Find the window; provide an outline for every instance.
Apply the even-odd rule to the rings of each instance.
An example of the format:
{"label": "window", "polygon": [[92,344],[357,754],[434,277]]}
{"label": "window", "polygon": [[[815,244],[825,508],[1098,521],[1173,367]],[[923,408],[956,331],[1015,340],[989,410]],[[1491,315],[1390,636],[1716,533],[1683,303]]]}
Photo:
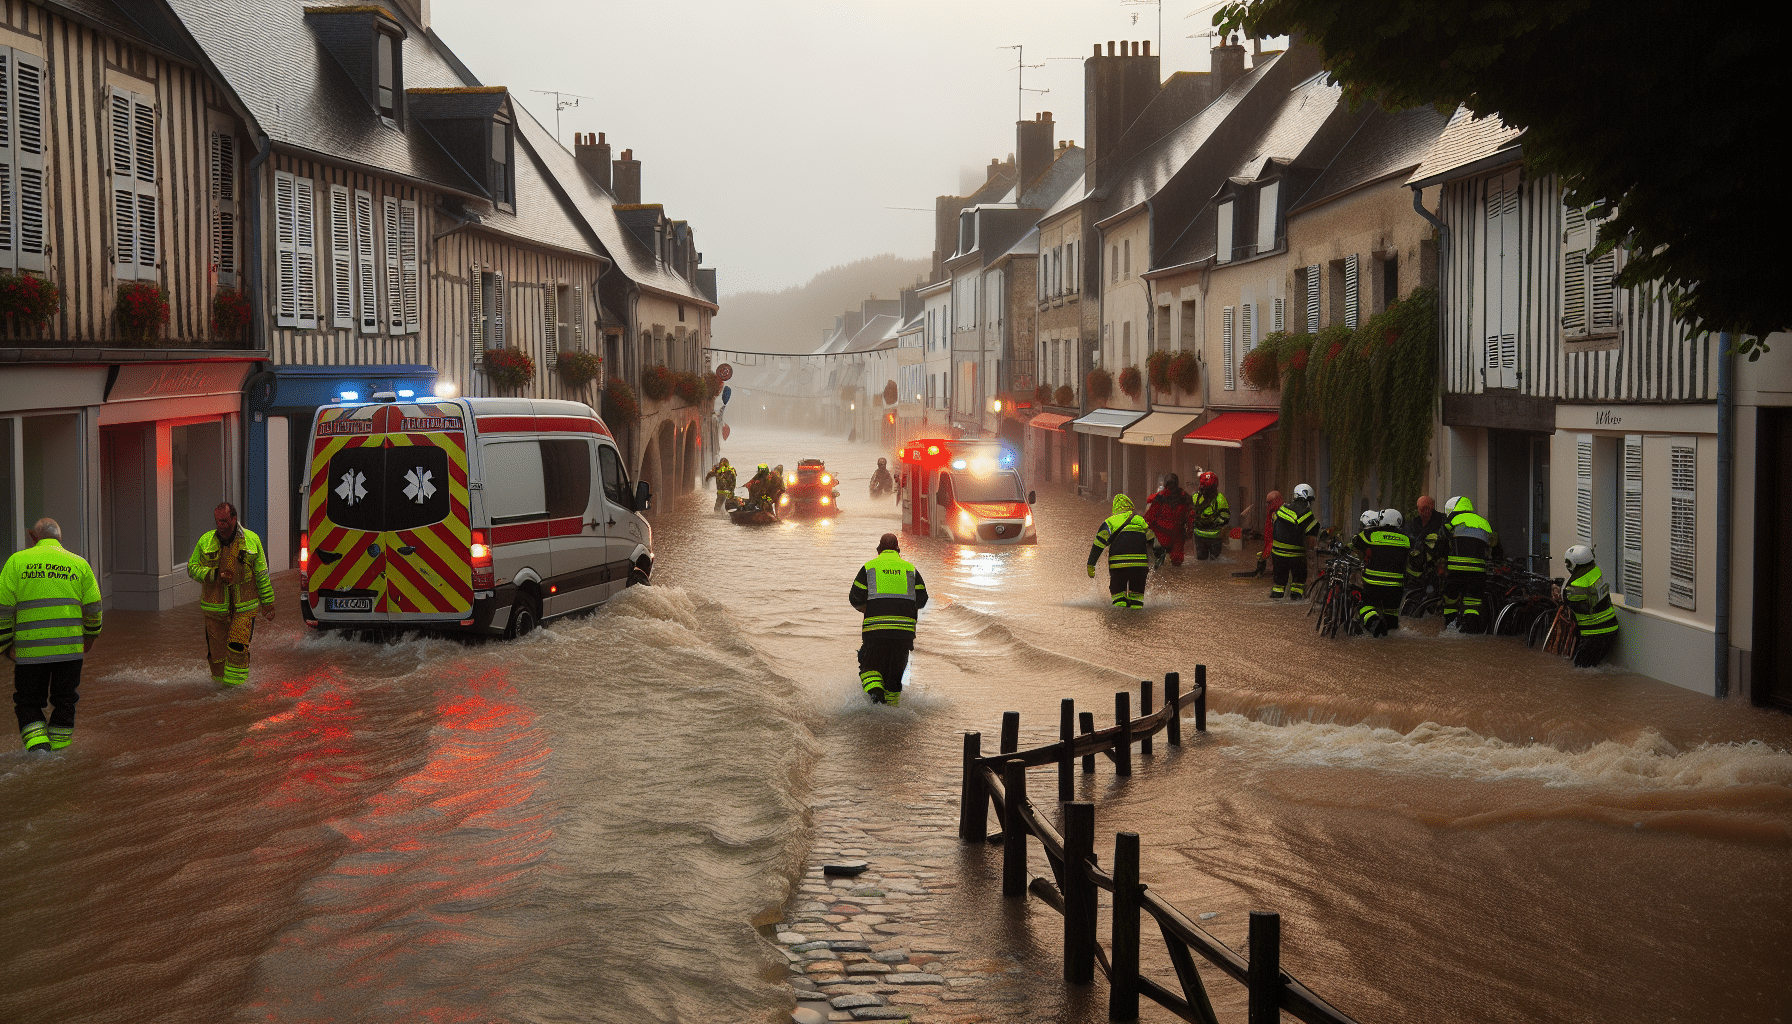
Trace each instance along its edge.
{"label": "window", "polygon": [[1123,240],[1122,257],[1122,276],[1128,278],[1132,276],[1130,261],[1130,239]]}
{"label": "window", "polygon": [[1231,262],[1233,258],[1233,247],[1234,205],[1230,200],[1219,205],[1217,212],[1216,262],[1222,264]]}
{"label": "window", "polygon": [[355,273],[352,198],[349,190],[343,186],[333,184],[329,187],[328,228],[330,239],[331,326],[341,328],[353,328],[357,324],[354,291]]}
{"label": "window", "polygon": [[418,217],[420,209],[415,201],[399,199],[395,196],[384,196],[382,200],[383,242],[385,259],[387,302],[387,330],[393,336],[420,331],[420,299]]}
{"label": "window", "polygon": [[1053,248],[1051,260],[1051,271],[1052,295],[1061,296],[1065,290],[1064,283],[1063,246]]}
{"label": "window", "polygon": [[43,64],[39,56],[0,46],[0,269],[46,270],[45,238]]}
{"label": "window", "polygon": [[1197,325],[1197,303],[1193,300],[1186,300],[1181,303],[1179,319],[1179,349],[1194,352],[1198,344],[1196,331]]}
{"label": "window", "polygon": [[315,193],[313,179],[297,177],[285,171],[276,171],[274,177],[275,236],[276,246],[276,298],[275,309],[277,325],[314,329],[318,324],[316,274],[317,268],[314,213]]}
{"label": "window", "polygon": [[562,285],[549,285],[544,290],[544,337],[547,343],[547,353],[550,359],[563,351],[583,351],[582,324],[582,286]]}
{"label": "window", "polygon": [[1081,290],[1077,278],[1076,259],[1076,248],[1075,243],[1065,243],[1065,290],[1073,294]]}
{"label": "window", "polygon": [[1286,312],[1285,299],[1278,297],[1273,300],[1273,306],[1272,333],[1283,333],[1286,328]]}
{"label": "window", "polygon": [[1224,390],[1236,390],[1236,365],[1234,357],[1235,343],[1235,309],[1231,306],[1224,306],[1222,312],[1222,358],[1224,366]]}
{"label": "window", "polygon": [[219,286],[234,287],[237,282],[237,210],[235,195],[237,170],[236,161],[236,138],[232,130],[213,126],[209,134],[209,194],[211,237],[211,266]]}
{"label": "window", "polygon": [[484,350],[505,347],[504,283],[502,273],[484,271],[476,263],[472,268],[469,300],[471,321],[470,334],[473,362],[482,362]]}
{"label": "window", "polygon": [[677,319],[679,323],[684,323],[686,318],[685,311],[685,306],[682,304],[678,304],[677,309]]}
{"label": "window", "polygon": [[1671,606],[1695,611],[1696,557],[1696,445],[1676,438],[1670,446],[1669,573],[1668,597]]}
{"label": "window", "polygon": [[1307,326],[1308,333],[1317,333],[1321,327],[1320,319],[1321,307],[1321,268],[1318,263],[1305,267]]}
{"label": "window", "polygon": [[1563,212],[1564,225],[1561,264],[1561,322],[1564,341],[1579,341],[1613,333],[1617,330],[1615,277],[1617,270],[1617,251],[1608,251],[1589,264],[1587,257],[1594,247],[1596,230],[1584,209],[1565,206]]}
{"label": "window", "polygon": [[1132,340],[1131,321],[1122,322],[1122,337],[1121,364],[1122,368],[1133,366],[1132,347]]}
{"label": "window", "polygon": [[490,442],[480,447],[485,507],[493,526],[499,526],[542,518],[548,513],[548,499],[540,440]]}
{"label": "window", "polygon": [[1592,434],[1582,433],[1576,435],[1576,535],[1579,543],[1589,546],[1593,545],[1593,478],[1594,444]]}
{"label": "window", "polygon": [[377,268],[374,205],[372,193],[364,190],[355,190],[352,197],[356,280],[357,286],[356,321],[361,333],[377,333],[381,330],[377,288],[378,274]]}
{"label": "window", "polygon": [[1390,256],[1380,263],[1381,276],[1381,300],[1378,306],[1378,311],[1384,311],[1399,299],[1398,256]]}
{"label": "window", "polygon": [[1625,604],[1634,607],[1642,606],[1644,585],[1643,556],[1644,497],[1643,492],[1643,439],[1641,435],[1625,435],[1621,468],[1622,480],[1622,562],[1620,578]]}
{"label": "window", "polygon": [[489,169],[493,202],[501,207],[514,208],[515,199],[514,176],[512,165],[512,140],[511,125],[503,120],[494,120],[491,126],[491,149]]}
{"label": "window", "polygon": [[1119,251],[1117,246],[1112,246],[1110,253],[1110,283],[1117,283],[1119,276]]}
{"label": "window", "polygon": [[1483,342],[1485,388],[1517,388],[1517,337],[1520,308],[1521,260],[1520,184],[1517,170],[1498,177],[1487,179],[1483,205],[1485,222],[1479,256],[1482,296],[1477,308]]}
{"label": "window", "polygon": [[382,30],[376,30],[376,106],[380,115],[395,121],[399,119],[403,93],[402,80],[402,45],[396,34]]}
{"label": "window", "polygon": [[1279,189],[1279,181],[1270,181],[1259,188],[1258,219],[1258,228],[1256,250],[1257,254],[1272,252],[1276,248],[1277,230],[1277,205]]}
{"label": "window", "polygon": [[158,281],[159,245],[157,114],[152,96],[112,87],[109,100],[111,165],[112,171],[113,255],[117,279]]}
{"label": "window", "polygon": [[[1244,358],[1255,347],[1255,331],[1258,323],[1256,303],[1242,303],[1239,308],[1238,334],[1234,344],[1234,349],[1241,367]],[[1257,390],[1247,382],[1247,386],[1252,390]]]}
{"label": "window", "polygon": [[551,519],[582,517],[590,504],[591,480],[591,442],[584,439],[542,439],[540,445],[547,514]]}
{"label": "window", "polygon": [[1358,255],[1354,253],[1347,256],[1344,261],[1344,326],[1353,330],[1359,326],[1361,305],[1360,298],[1360,268]]}
{"label": "window", "polygon": [[608,445],[600,442],[598,447],[600,468],[605,496],[612,504],[625,509],[633,509],[632,497],[629,493],[627,474],[615,449]]}

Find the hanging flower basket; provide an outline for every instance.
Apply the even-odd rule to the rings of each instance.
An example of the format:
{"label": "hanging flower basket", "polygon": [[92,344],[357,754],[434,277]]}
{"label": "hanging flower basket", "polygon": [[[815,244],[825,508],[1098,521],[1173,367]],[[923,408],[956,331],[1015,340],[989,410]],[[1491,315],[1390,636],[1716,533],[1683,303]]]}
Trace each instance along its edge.
{"label": "hanging flower basket", "polygon": [[657,402],[665,401],[672,396],[677,375],[664,364],[655,364],[642,371],[642,391],[647,399]]}
{"label": "hanging flower basket", "polygon": [[1324,360],[1328,364],[1332,363],[1343,351],[1343,344],[1340,342],[1333,342],[1328,349]]}
{"label": "hanging flower basket", "polygon": [[148,342],[159,338],[163,327],[170,319],[170,309],[165,293],[158,285],[146,282],[128,282],[118,286],[115,324],[118,334],[124,338]]}
{"label": "hanging flower basket", "polygon": [[1036,403],[1041,406],[1051,404],[1053,396],[1053,390],[1049,384],[1041,384],[1036,387],[1034,397]]}
{"label": "hanging flower basket", "polygon": [[496,388],[508,391],[527,387],[535,377],[535,365],[529,354],[519,349],[505,347],[486,351],[484,357],[486,374]]}
{"label": "hanging flower basket", "polygon": [[1247,354],[1242,364],[1242,369],[1246,382],[1253,388],[1260,390],[1276,389],[1279,385],[1279,367],[1275,355],[1271,352],[1259,349]]}
{"label": "hanging flower basket", "polygon": [[884,387],[882,393],[883,401],[886,406],[896,405],[899,397],[899,390],[895,380],[889,380]]}
{"label": "hanging flower basket", "polygon": [[1118,382],[1121,391],[1131,398],[1137,399],[1143,391],[1143,379],[1138,367],[1127,367],[1120,372]]}
{"label": "hanging flower basket", "polygon": [[1152,388],[1161,393],[1168,394],[1172,389],[1172,378],[1171,369],[1173,354],[1167,351],[1153,351],[1147,358],[1147,378]]}
{"label": "hanging flower basket", "polygon": [[713,371],[702,376],[703,390],[702,397],[705,402],[711,401],[720,395],[722,382],[718,374]]}
{"label": "hanging flower basket", "polygon": [[1113,376],[1108,370],[1098,368],[1090,371],[1086,378],[1086,392],[1093,406],[1102,406],[1112,397],[1114,381]]}
{"label": "hanging flower basket", "polygon": [[1054,404],[1062,407],[1068,407],[1075,404],[1075,393],[1069,385],[1060,385],[1053,394]]}
{"label": "hanging flower basket", "polygon": [[701,378],[696,373],[679,373],[674,377],[673,392],[681,401],[690,406],[696,406],[700,400],[702,388]]}
{"label": "hanging flower basket", "polygon": [[252,308],[248,298],[237,288],[223,288],[218,290],[213,299],[211,317],[211,329],[214,337],[228,341],[242,341],[251,321]]}
{"label": "hanging flower basket", "polygon": [[27,274],[0,273],[0,312],[16,326],[40,328],[60,310],[60,291],[56,284],[46,279]]}
{"label": "hanging flower basket", "polygon": [[603,359],[592,353],[580,351],[559,352],[556,361],[556,369],[565,387],[576,390],[582,388],[601,375],[603,368]]}
{"label": "hanging flower basket", "polygon": [[1191,351],[1183,351],[1175,354],[1169,363],[1168,373],[1177,390],[1185,394],[1195,394],[1199,384],[1199,365],[1195,354]]}
{"label": "hanging flower basket", "polygon": [[1301,373],[1307,370],[1309,363],[1309,350],[1306,348],[1301,348],[1294,353],[1290,360],[1290,367],[1293,372],[1297,373]]}
{"label": "hanging flower basket", "polygon": [[640,419],[640,407],[634,391],[628,383],[619,377],[610,379],[605,389],[607,416],[630,426]]}

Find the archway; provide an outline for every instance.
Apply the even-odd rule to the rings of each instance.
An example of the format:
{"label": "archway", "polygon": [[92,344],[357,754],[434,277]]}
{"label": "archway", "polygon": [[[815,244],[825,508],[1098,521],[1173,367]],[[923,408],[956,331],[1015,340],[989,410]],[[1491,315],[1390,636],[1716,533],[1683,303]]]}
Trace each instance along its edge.
{"label": "archway", "polygon": [[700,480],[705,470],[703,463],[703,453],[700,449],[701,445],[701,424],[689,421],[686,425],[682,459],[683,469],[681,478],[683,490],[689,491],[698,489]]}

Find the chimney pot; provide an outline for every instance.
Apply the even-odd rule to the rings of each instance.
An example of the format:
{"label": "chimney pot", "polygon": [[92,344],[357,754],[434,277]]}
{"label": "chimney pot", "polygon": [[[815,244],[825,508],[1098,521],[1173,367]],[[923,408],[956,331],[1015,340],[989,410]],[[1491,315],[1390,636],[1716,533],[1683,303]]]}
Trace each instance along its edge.
{"label": "chimney pot", "polygon": [[599,132],[597,135],[597,143],[601,145],[605,143],[605,133]]}
{"label": "chimney pot", "polygon": [[1097,42],[1093,44],[1093,57],[1099,57],[1102,55],[1101,50],[1101,44]]}
{"label": "chimney pot", "polygon": [[1150,56],[1150,40],[1146,40],[1142,42],[1143,54],[1145,56]]}
{"label": "chimney pot", "polygon": [[603,141],[603,133],[575,135],[575,160],[584,171],[607,192],[612,189],[612,164],[609,145]]}
{"label": "chimney pot", "polygon": [[1115,56],[1115,41],[1108,41],[1107,46],[1107,56]]}

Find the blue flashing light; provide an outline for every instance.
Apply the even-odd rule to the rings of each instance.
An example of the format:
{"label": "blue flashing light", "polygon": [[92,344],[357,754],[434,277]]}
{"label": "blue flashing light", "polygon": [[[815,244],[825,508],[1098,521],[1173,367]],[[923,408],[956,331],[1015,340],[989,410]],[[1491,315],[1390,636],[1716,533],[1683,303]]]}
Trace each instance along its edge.
{"label": "blue flashing light", "polygon": [[1016,460],[1015,452],[1009,451],[1003,451],[1001,458],[1001,464],[1006,467],[1013,466]]}
{"label": "blue flashing light", "polygon": [[345,390],[340,392],[340,399],[345,402],[350,401],[355,401],[359,400],[359,394],[357,391]]}
{"label": "blue flashing light", "polygon": [[398,397],[407,399],[415,397],[415,391],[411,389],[402,389],[397,392]]}

